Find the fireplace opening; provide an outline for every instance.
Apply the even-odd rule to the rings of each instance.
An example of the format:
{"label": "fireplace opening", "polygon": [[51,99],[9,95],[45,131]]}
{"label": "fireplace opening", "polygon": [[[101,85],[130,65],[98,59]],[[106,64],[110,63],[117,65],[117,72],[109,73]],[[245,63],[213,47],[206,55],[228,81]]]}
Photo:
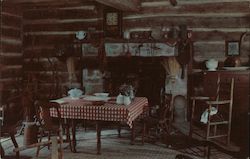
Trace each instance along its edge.
{"label": "fireplace opening", "polygon": [[117,57],[117,58],[112,57],[107,59],[106,71],[107,71],[106,75],[104,79],[104,90],[108,92],[113,96],[117,96],[119,93],[119,87],[123,84],[129,84],[134,87],[136,92],[135,96],[143,96],[147,97],[149,102],[149,106],[160,105],[161,101],[161,90],[165,88],[165,81],[166,73],[164,69],[161,64],[162,57],[137,57],[121,58]]}

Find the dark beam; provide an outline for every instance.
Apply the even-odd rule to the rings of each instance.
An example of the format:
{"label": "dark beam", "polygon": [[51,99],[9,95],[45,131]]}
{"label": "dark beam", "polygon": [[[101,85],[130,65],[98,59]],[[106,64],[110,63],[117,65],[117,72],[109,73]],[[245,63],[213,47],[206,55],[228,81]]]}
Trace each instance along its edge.
{"label": "dark beam", "polygon": [[78,3],[84,4],[90,2],[90,1],[75,0],[69,1],[71,0],[9,0],[5,1],[7,0],[3,1],[7,4],[17,4],[37,6],[42,5],[53,5],[57,4],[56,5],[60,4],[63,5],[63,4],[65,5],[69,5],[80,4]]}
{"label": "dark beam", "polygon": [[[56,2],[56,0],[8,0],[8,3],[35,3],[48,2]],[[66,2],[64,0],[60,0],[62,1],[58,1],[61,2]]]}
{"label": "dark beam", "polygon": [[139,2],[141,1],[138,0],[95,0],[98,2],[105,5],[118,9],[124,11],[139,11],[139,6],[140,6]]}

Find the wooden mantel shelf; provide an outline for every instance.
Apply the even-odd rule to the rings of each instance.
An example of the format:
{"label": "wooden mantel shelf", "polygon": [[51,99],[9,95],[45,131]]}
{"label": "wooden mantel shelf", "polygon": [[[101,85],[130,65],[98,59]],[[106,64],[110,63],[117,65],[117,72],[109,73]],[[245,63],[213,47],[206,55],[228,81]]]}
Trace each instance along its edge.
{"label": "wooden mantel shelf", "polygon": [[116,42],[106,42],[104,43],[106,56],[142,56],[146,57],[161,56],[176,56],[178,53],[177,47],[174,45],[170,45],[166,43],[160,42],[154,42],[154,43],[146,41],[147,42],[140,42],[136,41],[132,42],[131,41],[125,42],[124,41],[120,42],[114,41]]}
{"label": "wooden mantel shelf", "polygon": [[173,39],[162,39],[158,40],[152,39],[120,39],[122,38],[116,39],[111,38],[108,38],[104,39],[104,42],[107,43],[165,43],[169,45],[170,46],[175,46],[177,43],[177,41]]}
{"label": "wooden mantel shelf", "polygon": [[135,39],[131,40],[121,39],[104,39],[103,43],[102,44],[102,40],[94,42],[89,41],[85,40],[85,41],[78,42],[75,44],[81,44],[82,56],[97,56],[99,48],[102,47],[99,45],[104,45],[105,49],[105,52],[106,56],[110,57],[125,56],[130,56],[149,57],[170,56],[176,56],[178,55],[178,51],[177,42],[173,41],[162,40],[144,39]]}

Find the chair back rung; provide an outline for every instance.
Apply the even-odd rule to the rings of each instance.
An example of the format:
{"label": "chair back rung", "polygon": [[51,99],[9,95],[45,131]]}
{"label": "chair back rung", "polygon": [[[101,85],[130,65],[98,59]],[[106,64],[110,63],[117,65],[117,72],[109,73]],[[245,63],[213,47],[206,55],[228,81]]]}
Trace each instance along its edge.
{"label": "chair back rung", "polygon": [[229,135],[225,134],[220,135],[209,136],[207,137],[211,139],[214,138],[227,137]]}
{"label": "chair back rung", "polygon": [[219,125],[228,124],[230,122],[226,121],[222,121],[220,122],[210,122],[210,125]]}

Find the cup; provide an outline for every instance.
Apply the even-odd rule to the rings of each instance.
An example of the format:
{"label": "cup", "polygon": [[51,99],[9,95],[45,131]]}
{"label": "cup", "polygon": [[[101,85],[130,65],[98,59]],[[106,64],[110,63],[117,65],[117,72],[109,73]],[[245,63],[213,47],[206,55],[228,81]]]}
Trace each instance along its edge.
{"label": "cup", "polygon": [[85,38],[87,34],[85,31],[80,31],[76,32],[76,38],[79,40],[85,39]]}
{"label": "cup", "polygon": [[130,39],[130,31],[126,30],[125,32],[124,30],[124,38],[126,39]]}

